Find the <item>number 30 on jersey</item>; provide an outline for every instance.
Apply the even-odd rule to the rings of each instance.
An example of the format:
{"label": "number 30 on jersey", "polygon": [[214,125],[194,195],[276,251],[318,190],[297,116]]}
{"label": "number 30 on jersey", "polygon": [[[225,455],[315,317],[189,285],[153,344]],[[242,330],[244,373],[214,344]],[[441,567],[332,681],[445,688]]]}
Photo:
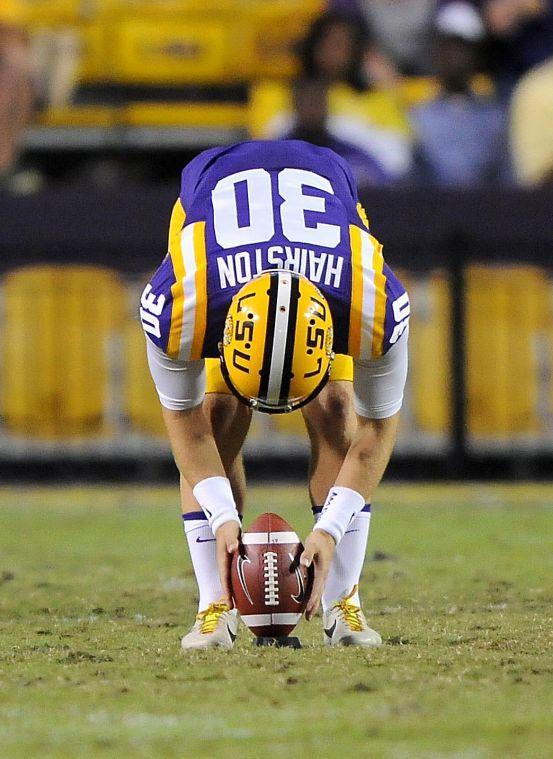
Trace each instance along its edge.
{"label": "number 30 on jersey", "polygon": [[279,213],[282,233],[290,242],[316,245],[328,248],[336,248],[340,242],[340,226],[319,220],[312,226],[306,225],[305,212],[323,216],[326,212],[326,201],[324,197],[304,194],[303,188],[312,188],[334,196],[332,184],[326,178],[307,170],[288,168],[281,170],[278,175],[278,192],[283,201],[277,210],[274,205],[270,172],[262,168],[255,168],[235,173],[219,180],[212,192],[215,236],[220,248],[227,249],[267,242],[275,236],[275,212]]}

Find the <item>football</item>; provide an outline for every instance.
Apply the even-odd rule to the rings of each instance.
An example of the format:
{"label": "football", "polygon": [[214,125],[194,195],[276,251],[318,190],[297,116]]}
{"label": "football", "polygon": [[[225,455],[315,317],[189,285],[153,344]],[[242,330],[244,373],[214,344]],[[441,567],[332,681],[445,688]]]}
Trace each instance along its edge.
{"label": "football", "polygon": [[286,637],[298,623],[306,606],[311,590],[313,578],[313,567],[306,568],[298,563],[303,547],[296,533],[284,519],[273,513],[264,513],[255,520],[243,535],[240,548],[233,558],[231,572],[231,583],[235,604],[244,622],[256,636],[277,637]]}

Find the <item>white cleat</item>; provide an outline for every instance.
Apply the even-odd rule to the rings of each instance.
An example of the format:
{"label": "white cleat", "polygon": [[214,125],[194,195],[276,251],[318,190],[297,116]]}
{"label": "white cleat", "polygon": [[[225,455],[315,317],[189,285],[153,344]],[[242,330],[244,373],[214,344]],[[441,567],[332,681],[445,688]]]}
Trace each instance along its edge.
{"label": "white cleat", "polygon": [[181,646],[183,650],[204,649],[217,647],[219,648],[232,649],[237,632],[238,624],[238,617],[236,611],[231,609],[224,603],[212,603],[205,610],[198,613],[192,630],[181,639]]}
{"label": "white cleat", "polygon": [[349,596],[339,601],[329,610],[323,614],[324,638],[326,646],[347,646],[376,647],[382,644],[381,636],[374,630],[369,627],[366,619],[360,607],[350,602],[351,598],[357,590],[357,586],[355,586]]}

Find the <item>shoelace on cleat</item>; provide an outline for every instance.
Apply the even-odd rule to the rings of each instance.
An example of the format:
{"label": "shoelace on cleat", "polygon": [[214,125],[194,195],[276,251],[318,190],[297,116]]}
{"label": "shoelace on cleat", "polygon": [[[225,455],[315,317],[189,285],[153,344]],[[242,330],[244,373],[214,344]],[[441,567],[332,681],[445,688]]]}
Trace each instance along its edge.
{"label": "shoelace on cleat", "polygon": [[334,608],[338,609],[344,621],[350,629],[355,632],[362,631],[363,625],[360,615],[361,613],[361,608],[350,602],[350,598],[357,592],[357,585],[355,585],[350,594],[335,604]]}
{"label": "shoelace on cleat", "polygon": [[197,613],[196,620],[201,622],[200,630],[202,634],[206,634],[214,632],[222,614],[231,611],[228,605],[224,603],[219,603],[215,602],[210,604],[204,611]]}

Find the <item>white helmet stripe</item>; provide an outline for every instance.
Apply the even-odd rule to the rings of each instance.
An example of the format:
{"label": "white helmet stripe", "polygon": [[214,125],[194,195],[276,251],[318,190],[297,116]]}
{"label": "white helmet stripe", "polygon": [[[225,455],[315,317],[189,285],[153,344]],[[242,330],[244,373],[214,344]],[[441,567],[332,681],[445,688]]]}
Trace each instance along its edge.
{"label": "white helmet stripe", "polygon": [[291,275],[287,272],[279,271],[274,333],[267,394],[267,403],[274,405],[279,403],[286,349],[291,300]]}

